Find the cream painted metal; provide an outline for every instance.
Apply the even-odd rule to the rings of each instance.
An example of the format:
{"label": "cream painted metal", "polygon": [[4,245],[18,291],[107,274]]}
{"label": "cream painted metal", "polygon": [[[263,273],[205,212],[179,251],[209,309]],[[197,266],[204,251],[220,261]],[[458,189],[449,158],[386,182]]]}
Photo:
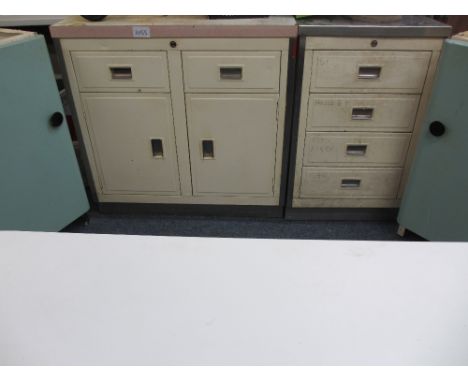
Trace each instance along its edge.
{"label": "cream painted metal", "polygon": [[[98,202],[225,204],[232,205],[279,205],[285,114],[289,38],[183,38],[175,40],[176,46],[171,47],[171,39],[163,38],[139,39],[60,39],[60,44]],[[154,158],[151,142],[155,139],[162,139],[164,158]],[[212,141],[214,156],[203,156],[202,141]]]}
{"label": "cream painted metal", "polygon": [[434,75],[443,40],[439,38],[379,38],[357,37],[306,37],[305,47],[297,146],[293,190],[292,207],[395,207],[399,205],[414,151],[414,147]]}
{"label": "cream painted metal", "polygon": [[229,91],[235,89],[240,89],[247,91],[260,92],[258,91],[278,93],[279,89],[279,85],[281,62],[281,52],[198,52],[183,52],[182,57],[184,70],[185,92],[216,91]]}
{"label": "cream painted metal", "polygon": [[117,91],[121,90],[142,91],[144,90],[156,92],[160,91],[169,92],[169,81],[167,59],[166,52],[120,52],[116,51],[108,53],[106,52],[80,52],[72,52],[72,59],[78,85],[81,92],[90,92],[105,91],[109,89]]}
{"label": "cream painted metal", "polygon": [[413,95],[349,94],[310,94],[308,106],[307,131],[339,131],[412,132],[415,117],[419,102],[419,95]]}
{"label": "cream painted metal", "polygon": [[[312,77],[310,85],[310,92],[374,92],[378,89],[379,93],[419,93],[424,83],[431,52],[379,51],[350,51],[342,50],[324,51],[314,50],[311,52],[312,58]],[[375,70],[381,71],[377,74]]]}
{"label": "cream painted metal", "polygon": [[363,165],[370,166],[403,166],[405,157],[411,136],[409,133],[396,134],[388,133],[371,133],[314,132],[306,134],[306,138],[304,152],[304,166],[322,165],[347,166]]}
{"label": "cream painted metal", "polygon": [[0,346],[0,364],[5,365],[468,365],[468,304],[468,243],[282,240],[232,239],[14,232],[0,232],[0,337],[4,346]]}
{"label": "cream painted metal", "polygon": [[[93,145],[93,153],[99,173],[100,187],[104,193],[116,194],[128,192],[133,193],[155,193],[180,195],[180,185],[170,95],[150,93],[143,94],[121,93],[82,93],[81,98],[87,124]],[[155,140],[160,140],[160,147],[157,151],[153,151],[153,144]]]}
{"label": "cream painted metal", "polygon": [[[275,183],[275,156],[278,125],[276,113],[278,106],[278,95],[253,94],[249,95],[241,94],[224,95],[216,94],[188,94],[186,99],[187,115],[193,189],[194,195],[216,194],[221,195],[256,195],[273,196]],[[212,157],[205,158],[208,153],[204,153],[203,146],[203,141],[212,142],[213,150]]]}
{"label": "cream painted metal", "polygon": [[346,198],[395,198],[397,194],[401,173],[401,169],[397,168],[362,168],[358,167],[348,168],[338,168],[328,167],[324,168],[318,167],[307,167],[303,169],[300,195],[304,197],[331,198],[335,197]]}

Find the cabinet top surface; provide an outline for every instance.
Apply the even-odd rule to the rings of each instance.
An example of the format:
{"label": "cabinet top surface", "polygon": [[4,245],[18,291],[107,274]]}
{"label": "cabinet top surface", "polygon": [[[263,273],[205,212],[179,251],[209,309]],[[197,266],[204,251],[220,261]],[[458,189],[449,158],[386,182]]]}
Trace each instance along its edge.
{"label": "cabinet top surface", "polygon": [[298,20],[298,25],[299,35],[308,36],[325,36],[358,37],[447,37],[451,35],[452,28],[450,26],[425,16],[405,16],[390,18],[382,18],[383,22],[379,22],[378,18],[366,17],[358,18],[360,17],[335,16],[331,17],[327,16],[321,17],[312,17]]}
{"label": "cabinet top surface", "polygon": [[295,37],[297,33],[297,27],[294,18],[289,16],[272,16],[261,18],[233,18],[211,19],[206,16],[108,16],[100,22],[90,22],[80,16],[70,16],[50,27],[52,37],[59,38],[135,38],[135,27],[139,27],[146,31],[145,38],[183,37]]}

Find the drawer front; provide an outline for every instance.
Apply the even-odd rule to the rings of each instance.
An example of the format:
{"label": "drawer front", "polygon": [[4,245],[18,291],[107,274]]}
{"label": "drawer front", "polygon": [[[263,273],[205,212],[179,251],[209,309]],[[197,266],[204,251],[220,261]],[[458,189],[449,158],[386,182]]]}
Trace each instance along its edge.
{"label": "drawer front", "polygon": [[424,83],[431,55],[430,52],[372,51],[315,51],[313,55],[312,76],[310,92],[332,92],[338,90],[364,92],[368,91],[391,92],[420,93]]}
{"label": "drawer front", "polygon": [[303,167],[302,173],[300,197],[303,198],[396,198],[401,175],[401,169],[397,168],[381,168],[377,169],[355,168],[351,169],[316,167]]}
{"label": "drawer front", "polygon": [[306,133],[306,138],[303,163],[304,166],[313,166],[330,164],[344,166],[362,165],[371,166],[402,166],[405,160],[411,135],[408,133],[395,134],[387,133],[380,133],[376,134],[368,133],[314,133]]}
{"label": "drawer front", "polygon": [[113,52],[72,52],[72,58],[80,90],[89,92],[102,90],[104,91],[134,89],[132,90],[144,89],[156,91],[169,91],[169,84],[166,52]]}
{"label": "drawer front", "polygon": [[185,90],[188,92],[195,91],[204,91],[238,89],[259,89],[265,92],[279,92],[280,64],[281,52],[182,52],[183,61]]}
{"label": "drawer front", "polygon": [[308,107],[307,128],[308,131],[318,130],[325,131],[379,131],[408,132],[412,131],[415,118],[419,102],[419,95],[368,95],[364,94],[360,95],[352,94],[310,94]]}

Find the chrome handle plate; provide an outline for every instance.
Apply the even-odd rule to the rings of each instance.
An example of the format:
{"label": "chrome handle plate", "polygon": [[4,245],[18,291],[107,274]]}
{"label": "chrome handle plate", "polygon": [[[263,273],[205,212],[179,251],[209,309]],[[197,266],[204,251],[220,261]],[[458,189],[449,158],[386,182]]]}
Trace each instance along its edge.
{"label": "chrome handle plate", "polygon": [[374,108],[362,107],[354,107],[356,108],[352,108],[352,112],[351,117],[352,120],[371,120],[373,117]]}
{"label": "chrome handle plate", "polygon": [[111,75],[112,79],[120,80],[127,79],[132,79],[132,71],[131,67],[110,67]]}
{"label": "chrome handle plate", "polygon": [[241,80],[242,78],[242,67],[220,67],[220,79],[227,80]]}
{"label": "chrome handle plate", "polygon": [[382,68],[379,66],[360,66],[358,72],[358,78],[361,79],[377,79],[380,77]]}
{"label": "chrome handle plate", "polygon": [[341,182],[341,188],[354,189],[356,189],[360,187],[361,185],[361,180],[359,179],[342,179]]}
{"label": "chrome handle plate", "polygon": [[363,156],[366,154],[367,148],[367,144],[348,144],[346,147],[346,154],[350,156]]}
{"label": "chrome handle plate", "polygon": [[160,159],[162,159],[164,156],[163,142],[162,139],[158,139],[160,138],[156,139],[151,139],[151,145],[152,149],[153,157]]}
{"label": "chrome handle plate", "polygon": [[213,140],[202,140],[202,158],[205,159],[213,159],[215,158],[214,153],[214,144]]}

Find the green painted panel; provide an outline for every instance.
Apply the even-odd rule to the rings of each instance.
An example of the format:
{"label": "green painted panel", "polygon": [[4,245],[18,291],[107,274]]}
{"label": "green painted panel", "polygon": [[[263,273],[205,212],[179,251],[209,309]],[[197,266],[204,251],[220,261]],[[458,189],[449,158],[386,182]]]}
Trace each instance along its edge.
{"label": "green painted panel", "polygon": [[[399,212],[398,221],[401,225],[429,240],[446,241],[468,241],[468,43],[455,40],[447,40],[444,46],[426,117],[422,129],[410,175]],[[446,128],[444,135],[437,137],[430,133],[430,124],[434,121],[440,121]]]}
{"label": "green painted panel", "polygon": [[35,36],[0,48],[0,230],[25,230],[58,231],[86,212],[89,206],[69,132],[65,121],[57,128],[49,126],[49,118],[55,112],[64,113],[43,36]]}

